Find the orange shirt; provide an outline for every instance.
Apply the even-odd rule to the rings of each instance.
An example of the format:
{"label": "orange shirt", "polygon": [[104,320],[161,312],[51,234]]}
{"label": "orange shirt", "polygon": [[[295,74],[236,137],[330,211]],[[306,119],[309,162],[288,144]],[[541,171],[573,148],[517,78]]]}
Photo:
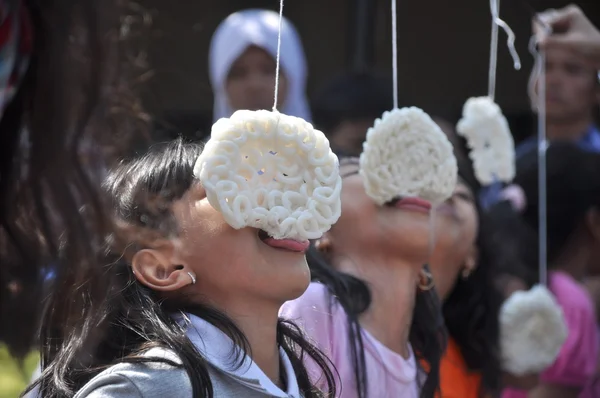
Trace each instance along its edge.
{"label": "orange shirt", "polygon": [[481,374],[473,372],[468,370],[458,346],[451,337],[449,338],[446,352],[442,359],[440,369],[440,383],[441,395],[437,398],[479,398],[479,393],[481,381]]}

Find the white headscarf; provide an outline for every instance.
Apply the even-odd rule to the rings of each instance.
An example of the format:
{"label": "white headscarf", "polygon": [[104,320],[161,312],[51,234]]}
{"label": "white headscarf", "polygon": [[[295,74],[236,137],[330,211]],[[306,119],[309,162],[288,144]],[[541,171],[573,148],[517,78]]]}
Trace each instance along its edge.
{"label": "white headscarf", "polygon": [[[248,47],[254,45],[266,51],[275,59],[277,54],[277,48],[279,21],[279,14],[269,10],[252,9],[233,13],[219,25],[214,34],[211,41],[209,60],[209,73],[214,95],[214,109],[213,120],[215,121],[223,117],[229,117],[233,112],[229,104],[225,88],[226,79],[231,66]],[[300,117],[311,122],[310,110],[305,95],[307,72],[305,56],[300,38],[295,28],[285,17],[282,23],[280,65],[287,78],[288,90],[281,112],[293,116]]]}

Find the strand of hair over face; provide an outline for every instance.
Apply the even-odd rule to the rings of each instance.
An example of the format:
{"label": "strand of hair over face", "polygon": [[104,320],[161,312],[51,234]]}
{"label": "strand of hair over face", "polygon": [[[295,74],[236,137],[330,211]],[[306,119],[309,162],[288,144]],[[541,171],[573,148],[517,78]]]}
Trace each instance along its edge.
{"label": "strand of hair over face", "polygon": [[284,0],[280,0],[279,16],[278,27],[278,39],[277,43],[276,64],[275,82],[274,95],[274,99],[273,112],[277,111],[278,96],[279,92],[280,70],[280,63],[281,41],[282,32],[283,14]]}
{"label": "strand of hair over face", "polygon": [[490,7],[492,18],[492,24],[490,48],[490,57],[488,81],[488,95],[493,101],[495,98],[496,85],[497,65],[498,39],[499,27],[503,29],[507,35],[507,46],[513,60],[513,66],[515,70],[521,70],[521,61],[515,46],[515,42],[516,36],[508,24],[499,17],[500,0],[490,0]]}
{"label": "strand of hair over face", "polygon": [[[543,50],[538,50],[536,36],[534,35],[531,39],[529,45],[529,49],[535,60],[534,69],[529,82],[529,95],[536,107],[538,115],[537,125],[538,157],[538,223],[539,246],[538,248],[539,254],[539,282],[544,285],[547,285],[547,222],[546,218],[547,214],[547,205],[546,156],[548,145],[546,134],[546,73],[545,68],[546,58]],[[546,34],[551,34],[551,29],[549,26],[545,25]]]}

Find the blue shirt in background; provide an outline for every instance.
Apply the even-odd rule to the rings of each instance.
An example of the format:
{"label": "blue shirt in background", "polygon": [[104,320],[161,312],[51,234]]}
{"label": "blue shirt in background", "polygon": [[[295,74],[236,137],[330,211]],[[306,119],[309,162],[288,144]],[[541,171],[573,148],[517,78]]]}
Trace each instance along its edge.
{"label": "blue shirt in background", "polygon": [[[591,125],[588,130],[577,142],[580,147],[585,150],[595,152],[600,152],[600,131],[596,125]],[[480,203],[483,208],[487,209],[500,200],[498,199],[504,187],[503,183],[497,182],[499,183],[494,183],[487,187],[481,189],[479,197]],[[537,136],[532,136],[519,144],[515,149],[515,156],[517,160],[525,154],[536,149],[538,144]]]}

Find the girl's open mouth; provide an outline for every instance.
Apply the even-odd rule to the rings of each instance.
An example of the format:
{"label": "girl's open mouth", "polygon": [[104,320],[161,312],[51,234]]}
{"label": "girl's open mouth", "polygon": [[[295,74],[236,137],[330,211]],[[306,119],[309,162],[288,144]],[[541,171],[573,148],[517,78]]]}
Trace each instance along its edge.
{"label": "girl's open mouth", "polygon": [[304,253],[308,250],[309,246],[309,241],[299,241],[291,239],[276,239],[272,237],[266,232],[262,230],[259,230],[258,235],[259,239],[265,244],[273,248],[289,251],[293,252]]}
{"label": "girl's open mouth", "polygon": [[386,204],[389,206],[404,210],[425,213],[429,214],[432,207],[431,203],[423,199],[415,197],[406,197],[402,198],[396,198]]}

